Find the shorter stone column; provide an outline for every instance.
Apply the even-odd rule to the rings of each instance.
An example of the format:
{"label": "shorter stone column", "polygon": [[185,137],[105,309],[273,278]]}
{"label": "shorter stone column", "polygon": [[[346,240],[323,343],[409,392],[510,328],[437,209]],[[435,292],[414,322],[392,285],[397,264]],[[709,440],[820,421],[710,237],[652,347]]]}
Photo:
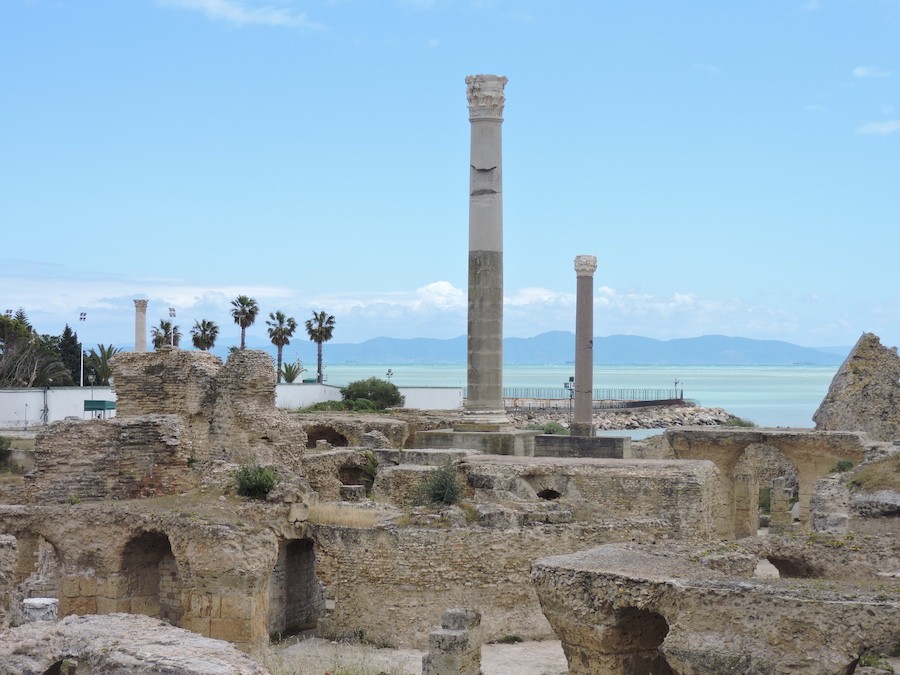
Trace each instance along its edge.
{"label": "shorter stone column", "polygon": [[147,321],[146,316],[148,300],[144,299],[134,299],[135,309],[135,352],[143,353],[147,351]]}
{"label": "shorter stone column", "polygon": [[751,472],[734,475],[733,494],[734,538],[740,538],[756,535],[759,527],[758,500],[759,485],[756,475]]}
{"label": "shorter stone column", "polygon": [[423,675],[481,675],[481,649],[482,639],[480,627],[481,619],[480,611],[469,609],[449,609],[441,616],[441,627],[430,634],[428,653],[423,659]]}
{"label": "shorter stone column", "polygon": [[570,429],[572,436],[593,436],[594,430],[592,420],[593,382],[593,275],[597,266],[596,256],[586,255],[577,255],[574,264],[577,277],[576,313],[576,335],[574,397],[574,419]]}

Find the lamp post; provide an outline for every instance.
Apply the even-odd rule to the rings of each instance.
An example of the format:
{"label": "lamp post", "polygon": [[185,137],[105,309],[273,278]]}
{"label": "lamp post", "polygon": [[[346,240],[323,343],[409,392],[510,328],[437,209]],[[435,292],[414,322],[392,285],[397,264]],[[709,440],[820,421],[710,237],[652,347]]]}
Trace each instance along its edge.
{"label": "lamp post", "polygon": [[[79,339],[80,357],[81,357],[80,364],[80,386],[83,387],[84,385],[84,358],[83,339]],[[86,321],[87,312],[81,312],[79,315],[79,323],[82,323]]]}
{"label": "lamp post", "polygon": [[176,316],[176,311],[174,307],[170,307],[168,308],[170,319],[172,319],[171,323],[170,338],[170,345],[174,348],[174,337],[175,329],[174,320]]}

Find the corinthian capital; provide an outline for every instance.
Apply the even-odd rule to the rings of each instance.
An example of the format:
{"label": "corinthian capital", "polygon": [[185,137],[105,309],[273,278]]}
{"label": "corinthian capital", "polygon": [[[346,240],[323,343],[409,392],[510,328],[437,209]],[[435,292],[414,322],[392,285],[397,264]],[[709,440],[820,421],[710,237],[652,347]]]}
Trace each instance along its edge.
{"label": "corinthian capital", "polygon": [[468,106],[469,108],[470,120],[481,119],[493,119],[502,120],[503,111],[505,102],[504,87],[508,80],[505,76],[489,75],[471,75],[466,77]]}
{"label": "corinthian capital", "polygon": [[597,260],[596,256],[588,255],[579,255],[575,257],[574,266],[577,276],[592,276],[597,268]]}

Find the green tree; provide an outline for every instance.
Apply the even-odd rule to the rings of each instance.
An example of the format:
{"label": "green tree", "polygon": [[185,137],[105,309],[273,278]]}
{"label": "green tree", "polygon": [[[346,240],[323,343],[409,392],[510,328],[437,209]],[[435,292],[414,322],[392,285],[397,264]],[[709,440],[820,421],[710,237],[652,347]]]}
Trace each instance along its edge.
{"label": "green tree", "polygon": [[215,322],[204,319],[197,321],[196,319],[194,325],[190,332],[192,337],[192,342],[195,348],[202,350],[207,351],[213,348],[219,332],[219,328]]}
{"label": "green tree", "polygon": [[241,328],[241,338],[240,349],[245,349],[245,337],[246,329],[254,323],[259,312],[259,308],[256,300],[245,295],[240,295],[231,302],[232,308],[232,315],[236,324]]}
{"label": "green tree", "polygon": [[155,351],[164,346],[172,345],[178,348],[182,335],[178,326],[172,322],[161,318],[159,326],[151,328],[151,338]]}
{"label": "green tree", "polygon": [[[109,386],[112,375],[111,361],[114,355],[122,350],[111,345],[98,344],[96,349],[92,348],[87,354],[85,360],[85,368],[88,373],[93,372],[95,376],[95,384],[102,386]],[[90,378],[85,378],[88,382]]]}
{"label": "green tree", "polygon": [[335,316],[327,314],[324,310],[319,312],[312,311],[312,318],[305,322],[305,327],[311,341],[314,341],[317,345],[317,382],[321,384],[323,380],[322,345],[326,342],[332,339],[335,325]]}
{"label": "green tree", "polygon": [[63,332],[58,341],[58,348],[62,362],[70,373],[73,383],[80,382],[81,356],[81,347],[76,334],[67,323]]}
{"label": "green tree", "polygon": [[32,328],[23,309],[20,308],[14,316],[0,316],[0,387],[29,387],[71,384],[71,378],[62,362],[58,346],[60,338],[56,336],[44,335],[37,335]]}
{"label": "green tree", "polygon": [[294,363],[287,363],[283,365],[281,369],[284,381],[287,383],[294,383],[295,381],[306,369],[302,367],[302,364],[299,360]]}
{"label": "green tree", "polygon": [[276,368],[277,378],[277,382],[281,383],[282,373],[282,365],[283,347],[290,344],[290,340],[297,328],[297,321],[292,317],[288,317],[280,310],[269,314],[269,320],[265,321],[269,327],[268,334],[273,344],[277,349],[277,363]]}
{"label": "green tree", "polygon": [[374,409],[382,410],[391,407],[402,406],[405,398],[400,394],[398,387],[392,383],[376,377],[372,377],[367,379],[355,381],[340,389],[343,400],[350,403],[354,409],[359,409],[355,402],[364,400],[372,403]]}

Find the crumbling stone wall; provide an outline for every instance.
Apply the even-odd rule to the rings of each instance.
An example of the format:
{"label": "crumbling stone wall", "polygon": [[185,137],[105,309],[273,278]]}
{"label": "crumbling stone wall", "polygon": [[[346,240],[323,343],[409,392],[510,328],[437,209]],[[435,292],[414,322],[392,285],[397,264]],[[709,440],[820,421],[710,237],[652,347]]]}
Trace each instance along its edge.
{"label": "crumbling stone wall", "polygon": [[138,417],[117,417],[109,420],[61,421],[42,429],[37,435],[35,445],[35,469],[27,478],[31,501],[60,503],[86,500],[138,498],[184,491],[196,485],[199,476],[189,468],[194,456],[194,446],[182,418],[174,415],[145,415]]}
{"label": "crumbling stone wall", "polygon": [[874,440],[889,441],[900,437],[900,359],[896,347],[890,348],[882,346],[878,337],[871,333],[864,333],[836,373],[825,397],[813,417],[817,429],[826,430],[860,431],[866,433]]}

